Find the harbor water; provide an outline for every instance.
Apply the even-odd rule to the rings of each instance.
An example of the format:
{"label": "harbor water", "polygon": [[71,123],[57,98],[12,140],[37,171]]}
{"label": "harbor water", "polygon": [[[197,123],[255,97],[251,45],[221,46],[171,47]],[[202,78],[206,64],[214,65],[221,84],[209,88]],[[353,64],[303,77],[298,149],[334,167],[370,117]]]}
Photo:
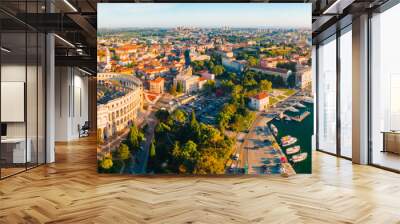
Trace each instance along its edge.
{"label": "harbor water", "polygon": [[274,119],[268,124],[274,124],[278,130],[278,134],[276,138],[277,142],[280,143],[281,138],[288,135],[297,138],[297,142],[289,146],[285,147],[281,147],[289,160],[289,162],[293,155],[287,155],[286,149],[298,145],[301,147],[301,150],[294,155],[296,155],[306,151],[308,155],[306,159],[300,162],[296,163],[291,162],[292,165],[295,171],[300,174],[303,173],[307,174],[311,173],[312,169],[312,144],[313,122],[313,115],[314,113],[313,108],[313,104],[303,102],[302,104],[306,106],[305,108],[301,108],[295,107],[300,111],[296,112],[285,112],[286,115],[293,116],[297,116],[302,114],[306,111],[310,112],[310,114],[300,122],[298,121],[282,119]]}

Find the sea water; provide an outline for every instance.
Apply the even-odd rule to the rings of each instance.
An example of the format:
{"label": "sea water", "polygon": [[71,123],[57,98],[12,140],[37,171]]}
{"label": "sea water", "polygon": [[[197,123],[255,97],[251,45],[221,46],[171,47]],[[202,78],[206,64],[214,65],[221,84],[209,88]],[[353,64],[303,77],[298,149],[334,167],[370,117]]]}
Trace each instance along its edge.
{"label": "sea water", "polygon": [[286,147],[281,147],[285,153],[289,161],[293,155],[287,155],[286,153],[286,149],[300,144],[301,150],[297,154],[304,152],[308,153],[307,159],[303,161],[294,164],[291,162],[292,165],[296,173],[311,173],[312,169],[312,145],[313,123],[313,119],[314,113],[313,108],[313,104],[302,102],[307,107],[303,108],[295,107],[300,111],[295,113],[293,112],[284,113],[290,116],[294,116],[299,115],[308,110],[310,113],[303,121],[299,122],[298,121],[281,119],[280,120],[274,119],[271,121],[278,129],[278,134],[276,139],[279,144],[281,137],[289,135],[298,139],[296,143]]}

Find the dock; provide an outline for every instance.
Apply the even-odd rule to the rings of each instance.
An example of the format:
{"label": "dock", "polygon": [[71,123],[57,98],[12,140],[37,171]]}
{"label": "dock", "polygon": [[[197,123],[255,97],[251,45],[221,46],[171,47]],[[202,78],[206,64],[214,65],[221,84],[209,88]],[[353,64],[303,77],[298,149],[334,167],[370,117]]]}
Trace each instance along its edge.
{"label": "dock", "polygon": [[292,118],[290,119],[296,121],[301,122],[308,116],[310,115],[310,112],[308,111],[306,111],[301,114],[302,115],[297,116],[293,116],[289,117]]}

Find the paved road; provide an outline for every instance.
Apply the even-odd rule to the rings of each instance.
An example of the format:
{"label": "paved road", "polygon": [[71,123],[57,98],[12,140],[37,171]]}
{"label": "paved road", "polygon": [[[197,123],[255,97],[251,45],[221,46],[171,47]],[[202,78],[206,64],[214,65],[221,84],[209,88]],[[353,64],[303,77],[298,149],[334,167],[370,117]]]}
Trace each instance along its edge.
{"label": "paved road", "polygon": [[154,137],[154,131],[155,127],[157,124],[157,120],[154,115],[154,113],[153,112],[147,120],[148,127],[145,134],[146,141],[142,144],[142,148],[143,148],[138,155],[136,155],[138,162],[135,167],[134,170],[135,173],[143,174],[146,173],[149,155],[149,151],[150,149],[151,143]]}
{"label": "paved road", "polygon": [[[270,166],[275,166],[275,164],[280,163],[281,157],[285,157],[285,155],[282,151],[280,147],[275,143],[276,147],[273,146],[275,141],[275,139],[266,123],[273,119],[264,115],[267,115],[263,113],[259,113],[256,118],[251,127],[248,134],[247,134],[241,147],[240,166],[238,167],[244,168],[247,163],[249,174],[263,174],[266,172],[263,167],[267,164],[269,171],[267,172],[272,172]],[[286,169],[291,172],[294,172],[290,165],[285,163],[284,165],[287,165]]]}
{"label": "paved road", "polygon": [[130,168],[130,172],[133,173],[138,174],[142,174],[146,173],[151,143],[154,137],[154,130],[157,123],[158,122],[155,116],[156,108],[149,107],[148,111],[144,116],[146,117],[143,123],[148,125],[145,135],[146,141],[143,142],[141,146],[143,150],[141,150],[135,154],[135,155],[132,159],[132,165]]}
{"label": "paved road", "polygon": [[250,127],[248,132],[243,139],[240,147],[238,152],[240,155],[239,160],[240,162],[239,166],[240,168],[244,168],[247,163],[248,165],[248,149],[245,147],[248,147],[249,143],[249,139],[253,134],[254,133],[257,126],[257,125],[263,117],[261,112],[257,112],[255,120],[253,122]]}

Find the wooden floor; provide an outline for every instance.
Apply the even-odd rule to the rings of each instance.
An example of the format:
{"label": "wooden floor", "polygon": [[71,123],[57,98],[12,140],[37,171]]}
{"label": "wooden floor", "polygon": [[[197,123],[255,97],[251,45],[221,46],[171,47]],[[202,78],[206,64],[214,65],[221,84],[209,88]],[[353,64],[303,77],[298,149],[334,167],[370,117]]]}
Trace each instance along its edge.
{"label": "wooden floor", "polygon": [[298,175],[288,178],[278,176],[256,177],[187,177],[183,178],[171,177],[160,177],[156,178],[108,175],[97,175],[96,170],[96,154],[94,138],[68,144],[58,144],[55,164],[40,167],[0,181],[0,223],[165,223],[341,223],[400,223],[400,175],[372,167],[353,165],[348,161],[320,153],[313,153],[313,175]]}

